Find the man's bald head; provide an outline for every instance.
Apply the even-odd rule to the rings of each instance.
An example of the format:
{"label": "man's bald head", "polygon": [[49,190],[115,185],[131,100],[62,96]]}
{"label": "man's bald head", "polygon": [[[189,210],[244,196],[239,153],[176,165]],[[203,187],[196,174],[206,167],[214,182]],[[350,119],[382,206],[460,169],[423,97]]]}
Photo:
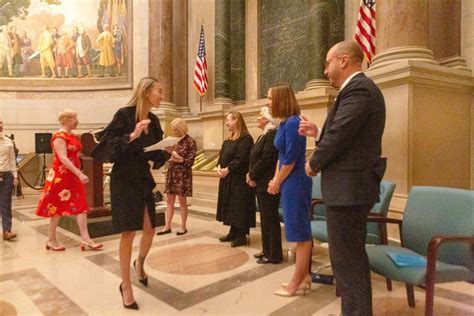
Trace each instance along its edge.
{"label": "man's bald head", "polygon": [[364,59],[364,55],[362,50],[359,44],[356,42],[352,40],[348,40],[337,43],[331,50],[334,50],[334,54],[338,56],[345,55],[349,56],[352,63],[360,65]]}
{"label": "man's bald head", "polygon": [[328,51],[325,63],[326,65],[324,73],[328,78],[332,86],[339,89],[341,86],[348,77],[357,72],[361,71],[362,63],[364,56],[362,50],[358,44],[354,41],[348,40],[350,41],[343,41],[336,44]]}

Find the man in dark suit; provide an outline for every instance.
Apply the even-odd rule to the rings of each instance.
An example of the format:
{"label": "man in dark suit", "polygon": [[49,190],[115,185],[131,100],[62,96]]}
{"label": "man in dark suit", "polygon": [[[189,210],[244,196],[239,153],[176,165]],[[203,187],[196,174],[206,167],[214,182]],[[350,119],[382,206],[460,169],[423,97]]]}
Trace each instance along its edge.
{"label": "man in dark suit", "polygon": [[363,60],[363,52],[355,41],[344,41],[333,46],[327,53],[325,73],[333,87],[340,89],[339,95],[329,113],[321,131],[304,117],[301,122],[299,132],[302,135],[318,137],[317,146],[306,166],[307,175],[313,176],[320,171],[322,195],[327,208],[327,225],[330,257],[338,289],[342,296],[342,315],[372,315],[372,301],[370,272],[365,245],[367,230],[366,224],[368,213],[379,198],[379,186],[385,170],[386,160],[381,157],[381,145],[385,122],[385,105],[383,95],[375,83],[361,72],[361,64]]}

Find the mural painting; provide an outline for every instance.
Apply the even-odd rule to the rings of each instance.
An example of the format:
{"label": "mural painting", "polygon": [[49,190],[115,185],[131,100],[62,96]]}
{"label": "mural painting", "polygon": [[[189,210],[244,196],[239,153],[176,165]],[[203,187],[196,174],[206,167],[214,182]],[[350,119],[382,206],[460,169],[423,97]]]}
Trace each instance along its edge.
{"label": "mural painting", "polygon": [[0,90],[87,90],[125,88],[131,87],[132,70],[131,5],[131,0],[0,0]]}

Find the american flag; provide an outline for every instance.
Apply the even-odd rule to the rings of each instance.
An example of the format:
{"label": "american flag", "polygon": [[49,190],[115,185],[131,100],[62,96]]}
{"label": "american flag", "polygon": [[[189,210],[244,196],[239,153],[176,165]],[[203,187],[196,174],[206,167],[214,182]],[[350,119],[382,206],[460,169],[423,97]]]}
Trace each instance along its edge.
{"label": "american flag", "polygon": [[376,35],[376,0],[361,0],[361,1],[358,13],[358,17],[355,35],[355,39],[359,44],[364,52],[367,59],[370,64],[375,53]]}
{"label": "american flag", "polygon": [[207,68],[205,48],[204,29],[202,25],[201,26],[199,45],[196,61],[194,75],[194,85],[198,93],[202,96],[207,91],[208,87]]}

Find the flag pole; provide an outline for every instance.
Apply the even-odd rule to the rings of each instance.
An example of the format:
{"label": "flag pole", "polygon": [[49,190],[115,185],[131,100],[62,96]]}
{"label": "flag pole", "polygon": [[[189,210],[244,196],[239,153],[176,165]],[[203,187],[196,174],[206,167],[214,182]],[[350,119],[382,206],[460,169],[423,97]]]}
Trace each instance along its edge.
{"label": "flag pole", "polygon": [[[202,94],[200,94],[200,112],[202,112]],[[203,25],[203,16],[201,16],[200,20],[201,28]]]}

